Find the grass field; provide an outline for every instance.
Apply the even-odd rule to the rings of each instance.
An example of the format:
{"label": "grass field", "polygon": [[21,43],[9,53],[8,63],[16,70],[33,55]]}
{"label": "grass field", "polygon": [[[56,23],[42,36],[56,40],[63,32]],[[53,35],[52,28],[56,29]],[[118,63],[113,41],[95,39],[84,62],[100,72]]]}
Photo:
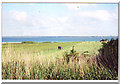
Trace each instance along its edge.
{"label": "grass field", "polygon": [[[40,80],[38,79],[47,80],[105,80],[109,79],[110,80],[114,79],[115,80],[117,79],[117,75],[112,75],[110,70],[107,69],[101,65],[102,67],[97,66],[94,62],[93,59],[98,53],[98,48],[99,50],[102,46],[102,43],[100,42],[65,42],[51,43],[47,42],[49,43],[35,43],[31,44],[23,43],[25,44],[19,43],[3,43],[2,46],[2,79],[29,79],[33,80],[35,79]],[[63,55],[67,52],[69,53],[73,46],[76,52],[79,53],[79,62],[73,61],[69,62],[69,64],[66,63],[64,59],[63,61]],[[57,48],[59,45],[63,47],[63,49],[62,50],[58,50]],[[86,52],[87,50],[87,55],[83,52]]]}

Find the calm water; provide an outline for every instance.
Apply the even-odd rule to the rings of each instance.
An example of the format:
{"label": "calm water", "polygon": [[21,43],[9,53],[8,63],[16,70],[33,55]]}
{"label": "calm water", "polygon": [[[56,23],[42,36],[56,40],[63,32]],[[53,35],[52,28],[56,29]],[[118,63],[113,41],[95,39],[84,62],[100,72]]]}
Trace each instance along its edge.
{"label": "calm water", "polygon": [[112,38],[116,39],[118,37],[116,36],[38,36],[40,37],[36,36],[32,37],[34,36],[30,37],[2,37],[2,42],[19,42],[28,41],[43,42],[66,42],[81,41],[100,41],[102,39],[109,39],[110,40]]}

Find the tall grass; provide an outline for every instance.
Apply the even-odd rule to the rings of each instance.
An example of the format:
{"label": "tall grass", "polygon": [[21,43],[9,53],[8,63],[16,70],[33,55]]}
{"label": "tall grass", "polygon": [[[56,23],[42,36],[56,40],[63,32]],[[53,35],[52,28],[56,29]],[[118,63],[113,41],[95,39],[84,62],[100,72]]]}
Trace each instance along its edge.
{"label": "tall grass", "polygon": [[117,74],[116,72],[112,72],[110,69],[106,69],[105,67],[101,65],[101,67],[99,66],[96,65],[98,64],[92,63],[88,64],[87,62],[84,62],[84,65],[79,62],[78,63],[74,62],[69,62],[69,64],[67,64],[67,63],[63,61],[59,62],[58,61],[54,63],[52,62],[48,63],[47,65],[43,64],[38,63],[40,62],[31,63],[31,66],[26,65],[24,61],[13,61],[9,62],[9,64],[6,64],[2,66],[2,75],[3,73],[2,78],[5,79],[25,79],[30,80],[28,79],[35,80],[117,80],[118,78]]}
{"label": "tall grass", "polygon": [[[98,53],[98,49],[101,47],[101,43],[99,42],[68,42],[64,43],[45,43],[27,44],[3,44],[2,53],[2,79],[21,80],[117,80],[118,78],[117,74],[111,70],[105,67],[101,64],[98,65],[96,59],[94,59],[97,53]],[[63,56],[65,51],[69,52],[72,48],[74,45],[76,53],[79,53],[77,58],[80,60],[73,59],[71,57],[69,63],[67,63]],[[63,50],[57,50],[57,46],[59,45],[61,45],[63,46]],[[89,53],[87,56],[81,55],[86,51],[90,52]],[[85,48],[84,49],[84,44],[87,47]],[[93,50],[94,52],[94,53],[92,52]]]}

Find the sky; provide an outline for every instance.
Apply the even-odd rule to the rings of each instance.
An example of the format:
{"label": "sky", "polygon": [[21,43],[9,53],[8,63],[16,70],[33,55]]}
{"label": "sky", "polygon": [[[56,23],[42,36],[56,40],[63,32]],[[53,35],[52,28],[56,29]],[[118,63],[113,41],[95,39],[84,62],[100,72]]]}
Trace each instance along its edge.
{"label": "sky", "polygon": [[71,3],[3,3],[2,6],[2,36],[117,36],[118,34],[118,4],[85,4],[75,3],[77,4]]}

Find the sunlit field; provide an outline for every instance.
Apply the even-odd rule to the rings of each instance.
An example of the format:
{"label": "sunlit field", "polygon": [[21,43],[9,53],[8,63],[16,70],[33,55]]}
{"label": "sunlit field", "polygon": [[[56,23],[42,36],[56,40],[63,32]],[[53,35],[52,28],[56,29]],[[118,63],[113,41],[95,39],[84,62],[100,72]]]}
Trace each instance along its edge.
{"label": "sunlit field", "polygon": [[[110,70],[101,65],[98,66],[95,59],[94,59],[98,53],[98,48],[99,50],[102,46],[102,43],[93,41],[94,42],[57,42],[53,43],[49,42],[37,43],[3,43],[2,46],[2,79],[7,79],[34,80],[117,80],[118,78],[116,72],[113,72]],[[74,45],[74,49],[76,57],[76,58],[72,57],[68,60],[70,61],[68,63],[64,57],[65,57],[66,53],[70,54],[73,47]],[[58,46],[62,46],[62,50],[58,50]],[[75,54],[73,53],[72,53],[73,55]]]}

